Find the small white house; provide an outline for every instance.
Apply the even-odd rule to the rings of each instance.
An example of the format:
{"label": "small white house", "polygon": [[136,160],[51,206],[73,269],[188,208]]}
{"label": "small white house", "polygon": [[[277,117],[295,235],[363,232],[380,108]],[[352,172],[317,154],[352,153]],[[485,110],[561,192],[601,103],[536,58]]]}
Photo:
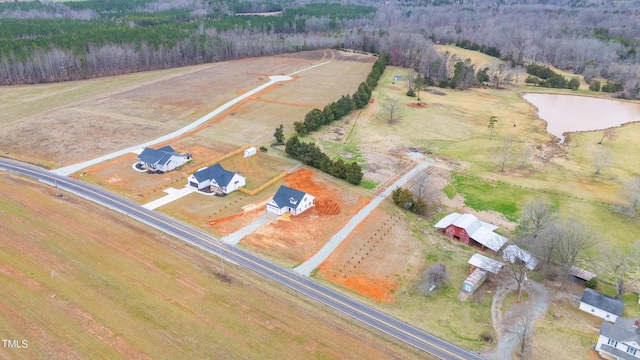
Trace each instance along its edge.
{"label": "small white house", "polygon": [[143,169],[153,172],[165,172],[173,170],[178,167],[183,165],[191,159],[191,154],[187,153],[183,155],[176,153],[174,149],[168,145],[158,149],[145,148],[138,156],[139,163],[137,164]]}
{"label": "small white house", "polygon": [[600,293],[590,288],[586,288],[580,301],[579,309],[601,318],[610,322],[615,322],[618,317],[621,316],[625,306],[625,302]]}
{"label": "small white house", "polygon": [[267,211],[278,215],[289,213],[293,214],[294,216],[298,215],[307,210],[315,205],[315,196],[286,186],[282,185],[277,191],[273,198],[267,203],[266,208]]}
{"label": "small white house", "polygon": [[205,168],[199,170],[188,177],[188,185],[192,186],[202,191],[219,192],[226,194],[233,192],[246,185],[246,178],[236,173],[226,170],[219,164],[215,164],[215,165]]}
{"label": "small white house", "polygon": [[640,359],[640,332],[639,328],[640,322],[638,318],[626,318],[618,317],[614,323],[604,321],[601,327],[599,337],[595,349],[604,359],[629,360],[633,360]]}
{"label": "small white house", "polygon": [[248,157],[255,155],[256,155],[257,151],[255,147],[251,147],[249,148],[244,150],[244,156],[245,158]]}

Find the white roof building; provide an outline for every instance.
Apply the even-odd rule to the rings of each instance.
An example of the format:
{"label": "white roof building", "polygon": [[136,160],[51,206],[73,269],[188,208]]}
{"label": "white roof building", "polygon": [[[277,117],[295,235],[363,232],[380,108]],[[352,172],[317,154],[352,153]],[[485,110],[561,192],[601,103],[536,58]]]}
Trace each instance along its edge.
{"label": "white roof building", "polygon": [[505,247],[503,251],[503,260],[513,263],[517,260],[522,261],[525,265],[528,270],[532,271],[536,268],[538,264],[538,259],[529,252],[517,246],[512,244]]}
{"label": "white roof building", "polygon": [[504,265],[504,264],[496,260],[492,259],[480,254],[475,254],[469,259],[468,264],[480,269],[490,272],[497,275]]}
{"label": "white roof building", "polygon": [[436,228],[445,229],[445,234],[450,237],[454,238],[458,238],[469,246],[469,238],[483,246],[495,252],[499,251],[508,240],[504,237],[494,232],[498,227],[494,225],[481,221],[473,215],[469,214],[460,214],[455,212],[446,216],[433,226]]}

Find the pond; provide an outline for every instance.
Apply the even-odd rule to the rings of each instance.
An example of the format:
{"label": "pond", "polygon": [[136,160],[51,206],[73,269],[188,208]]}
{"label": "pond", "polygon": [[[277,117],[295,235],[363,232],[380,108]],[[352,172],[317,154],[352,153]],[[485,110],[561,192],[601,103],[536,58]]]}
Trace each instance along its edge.
{"label": "pond", "polygon": [[523,95],[524,99],[534,105],[538,110],[538,116],[547,122],[547,131],[561,139],[560,143],[565,142],[563,133],[568,132],[599,130],[617,126],[629,122],[640,121],[640,104],[608,99],[570,95],[546,94],[536,94],[531,93]]}

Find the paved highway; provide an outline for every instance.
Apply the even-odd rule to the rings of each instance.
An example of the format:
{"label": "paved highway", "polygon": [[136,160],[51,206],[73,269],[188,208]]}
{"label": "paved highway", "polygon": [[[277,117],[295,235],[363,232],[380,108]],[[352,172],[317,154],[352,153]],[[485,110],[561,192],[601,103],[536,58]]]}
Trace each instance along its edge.
{"label": "paved highway", "polygon": [[67,177],[56,175],[49,171],[0,158],[0,169],[34,178],[42,182],[55,185],[59,188],[122,213],[211,253],[222,257],[228,261],[249,269],[318,301],[353,318],[441,359],[460,359],[481,360],[481,356],[458,347],[328,288],[290,270],[282,268],[235,247],[228,245],[205,233],[161,214],[148,210],[137,204],[96,187]]}

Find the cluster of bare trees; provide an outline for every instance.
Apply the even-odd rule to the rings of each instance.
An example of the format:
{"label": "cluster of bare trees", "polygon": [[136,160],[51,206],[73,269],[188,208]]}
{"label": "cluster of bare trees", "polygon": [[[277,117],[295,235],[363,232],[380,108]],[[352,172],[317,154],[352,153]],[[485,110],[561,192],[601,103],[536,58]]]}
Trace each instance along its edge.
{"label": "cluster of bare trees", "polygon": [[[585,260],[589,250],[598,245],[600,256],[591,262],[592,266],[601,272],[602,276],[613,283],[616,288],[616,295],[619,299],[624,292],[629,274],[636,274],[640,266],[640,240],[634,242],[624,249],[602,241],[597,234],[586,225],[571,217],[561,218],[550,201],[538,198],[523,205],[521,217],[518,224],[518,235],[513,241],[520,253],[512,254],[517,258],[524,259],[529,252],[535,255],[545,266],[556,265],[561,269],[561,283],[563,288],[569,278],[569,270],[578,263]],[[508,268],[510,276],[517,282],[519,290],[526,278],[526,262],[520,261],[514,261]],[[640,176],[637,181],[639,189],[637,195],[640,199]]]}
{"label": "cluster of bare trees", "polygon": [[[453,2],[445,6],[439,3],[411,1],[381,6],[385,10],[377,12],[375,25],[406,29],[408,24],[414,24],[415,28],[422,29],[421,35],[442,43],[452,43],[464,40],[498,48],[504,58],[518,65],[524,60],[546,63],[587,75],[587,80],[600,76],[621,82],[627,81],[629,89],[633,89],[638,83],[640,67],[640,57],[636,54],[633,41],[640,32],[640,25],[629,17],[638,6],[634,2],[622,3],[607,2],[578,5],[574,2],[566,0],[541,3],[537,1],[521,0],[506,4],[489,0],[476,0],[471,4],[467,1]],[[471,6],[474,11],[466,11]]]}

